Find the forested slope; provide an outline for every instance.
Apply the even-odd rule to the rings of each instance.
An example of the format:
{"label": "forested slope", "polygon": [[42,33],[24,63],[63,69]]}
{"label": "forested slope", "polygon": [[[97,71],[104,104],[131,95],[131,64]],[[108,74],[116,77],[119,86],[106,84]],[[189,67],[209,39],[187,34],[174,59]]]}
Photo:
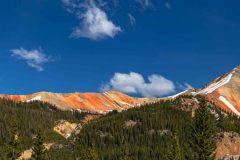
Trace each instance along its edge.
{"label": "forested slope", "polygon": [[[96,159],[117,160],[122,159],[126,160],[133,159],[144,159],[148,160],[161,159],[161,160],[180,159],[192,160],[203,159],[200,154],[200,152],[206,152],[210,157],[215,157],[214,151],[216,147],[216,135],[224,131],[231,131],[240,132],[240,119],[234,115],[229,114],[220,109],[200,96],[195,97],[191,96],[182,96],[173,101],[162,101],[158,103],[144,105],[140,107],[127,110],[120,113],[113,112],[98,119],[89,124],[84,126],[74,145],[74,153],[71,148],[65,148],[64,154],[58,157],[56,153],[58,149],[52,149],[52,158],[59,159],[68,153],[73,160],[80,156],[83,159]],[[193,106],[197,104],[199,106]]]}
{"label": "forested slope", "polygon": [[[64,111],[60,111],[50,104],[35,101],[27,103],[16,103],[12,101],[0,99],[0,133],[1,157],[6,153],[7,145],[12,136],[13,124],[17,125],[19,143],[21,147],[21,151],[28,149],[35,145],[34,138],[38,135],[43,138],[41,143],[49,142],[54,143],[52,148],[45,152],[48,158],[59,160],[63,159],[106,160],[146,160],[151,159],[172,160],[187,160],[214,159],[218,133],[233,131],[240,134],[240,121],[238,117],[220,109],[200,96],[181,96],[174,100],[167,100],[156,103],[148,104],[120,112],[114,111],[90,122],[83,125],[78,135],[73,135],[67,140],[53,130],[54,127],[59,120],[65,120],[70,122],[81,123],[81,121],[86,114],[76,112]],[[39,128],[42,128],[42,135],[37,132]]]}
{"label": "forested slope", "polygon": [[0,99],[0,151],[0,155],[4,155],[4,147],[11,137],[12,131],[14,126],[16,126],[19,134],[19,139],[21,146],[21,150],[29,149],[33,144],[33,139],[37,132],[38,128],[42,128],[45,139],[45,142],[50,142],[61,143],[66,141],[64,138],[52,130],[54,126],[59,120],[67,120],[71,122],[78,122],[82,119],[85,114],[81,114],[77,112],[61,111],[55,108],[55,106],[46,103],[35,101],[27,103],[17,103],[10,100]]}

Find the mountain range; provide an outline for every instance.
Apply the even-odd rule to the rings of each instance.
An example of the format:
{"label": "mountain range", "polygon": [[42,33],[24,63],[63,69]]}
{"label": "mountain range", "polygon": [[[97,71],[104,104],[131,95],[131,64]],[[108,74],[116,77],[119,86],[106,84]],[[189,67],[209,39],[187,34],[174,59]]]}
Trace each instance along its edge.
{"label": "mountain range", "polygon": [[211,82],[201,89],[193,89],[187,90],[173,96],[166,97],[160,98],[140,98],[132,97],[117,91],[109,91],[102,93],[82,93],[78,92],[65,94],[59,93],[44,92],[40,92],[28,95],[0,95],[0,98],[4,98],[13,100],[19,102],[28,102],[37,100],[47,102],[53,105],[62,110],[77,110],[83,112],[87,112],[104,114],[114,110],[120,111],[137,106],[139,106],[147,103],[151,103],[168,99],[174,99],[181,95],[202,95],[215,104],[226,111],[236,113],[234,114],[240,115],[240,67],[236,67],[231,71],[217,78]]}
{"label": "mountain range", "polygon": [[[14,133],[11,131],[15,131],[14,124],[17,124],[21,139],[21,155],[19,159],[30,159],[33,153],[32,146],[33,148],[38,127],[43,128],[44,141],[48,156],[52,159],[75,159],[95,151],[97,156],[104,157],[101,159],[127,159],[132,156],[132,159],[177,159],[170,156],[176,151],[172,146],[179,146],[182,159],[196,160],[194,156],[199,152],[193,147],[200,146],[205,148],[205,144],[201,146],[202,143],[196,143],[203,130],[210,134],[201,139],[207,139],[217,145],[207,150],[214,151],[216,159],[227,160],[231,158],[239,159],[240,147],[240,104],[239,100],[240,96],[240,67],[237,67],[215,79],[200,89],[189,89],[172,96],[157,98],[140,98],[132,97],[117,91],[109,91],[101,93],[62,93],[40,92],[27,95],[8,95],[4,94],[0,95],[0,147],[0,159],[5,156],[7,147],[5,145]],[[198,133],[194,130],[200,127]],[[113,112],[115,110],[122,113]]]}

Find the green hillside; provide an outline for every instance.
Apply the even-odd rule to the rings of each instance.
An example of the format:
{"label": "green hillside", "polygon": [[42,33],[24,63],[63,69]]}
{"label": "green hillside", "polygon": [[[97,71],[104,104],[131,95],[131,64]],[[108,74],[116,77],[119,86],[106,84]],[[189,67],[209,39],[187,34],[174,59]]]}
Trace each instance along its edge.
{"label": "green hillside", "polygon": [[[83,127],[79,136],[78,136],[74,146],[65,147],[64,152],[57,157],[58,148],[51,150],[51,157],[57,159],[63,159],[64,155],[68,155],[72,159],[83,158],[81,159],[128,160],[143,159],[150,160],[159,159],[163,160],[178,159],[194,160],[198,159],[202,159],[199,155],[201,151],[209,150],[210,154],[215,148],[215,135],[223,131],[234,131],[240,133],[240,121],[236,116],[226,113],[207,101],[202,97],[183,96],[173,101],[164,101],[157,103],[144,105],[140,107],[127,110],[120,113],[114,112],[104,116]],[[194,100],[199,102],[200,109],[205,106],[206,111],[196,110],[194,119],[192,116],[192,104],[188,104],[188,106],[182,102],[186,100]],[[199,151],[198,145],[204,149]],[[203,134],[202,139],[197,138]],[[206,128],[206,133],[201,132]],[[207,142],[212,140],[213,144]],[[201,140],[205,140],[206,144],[203,142]],[[208,157],[214,157],[214,153],[213,155]]]}
{"label": "green hillside", "polygon": [[[1,154],[3,158],[6,150],[6,145],[11,137],[14,122],[16,122],[19,135],[19,142],[22,151],[31,148],[34,144],[34,137],[37,133],[38,127],[43,129],[42,137],[44,142],[54,142],[55,145],[47,152],[48,159],[54,159],[58,160],[65,159],[75,159],[92,160],[97,159],[102,160],[156,160],[154,159],[168,160],[175,159],[184,160],[213,159],[216,141],[216,134],[225,131],[234,131],[240,134],[240,120],[236,116],[226,113],[203,98],[203,97],[182,96],[173,101],[168,100],[131,109],[118,113],[114,111],[82,126],[80,134],[74,135],[67,140],[54,131],[53,128],[59,120],[65,120],[71,122],[80,123],[83,118],[86,114],[74,112],[57,110],[55,107],[49,104],[35,101],[30,103],[17,103],[7,100],[0,99],[0,136]],[[193,107],[193,102],[199,105],[197,109]]]}
{"label": "green hillside", "polygon": [[63,119],[72,122],[79,122],[83,118],[85,114],[81,114],[77,112],[63,111],[56,109],[56,107],[47,103],[39,102],[36,101],[27,103],[18,103],[8,100],[0,99],[0,146],[1,146],[0,150],[1,156],[4,156],[5,149],[4,147],[11,137],[11,132],[13,129],[15,122],[19,133],[19,139],[21,146],[22,150],[28,149],[33,146],[33,138],[36,134],[38,128],[42,128],[45,139],[45,142],[50,142],[63,143],[67,140],[52,130],[54,126],[58,121]]}

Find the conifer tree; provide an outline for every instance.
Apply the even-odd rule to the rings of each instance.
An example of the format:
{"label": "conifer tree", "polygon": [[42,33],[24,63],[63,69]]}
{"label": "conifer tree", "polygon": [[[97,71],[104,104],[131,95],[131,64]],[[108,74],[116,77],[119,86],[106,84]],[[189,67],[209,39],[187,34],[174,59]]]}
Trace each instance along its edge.
{"label": "conifer tree", "polygon": [[214,117],[211,113],[207,104],[203,99],[200,103],[201,108],[200,106],[197,110],[194,119],[193,133],[192,135],[193,140],[191,143],[192,146],[194,151],[194,155],[196,160],[213,160],[215,159],[215,155],[214,153],[216,146],[215,139],[214,141],[215,133],[215,122]]}
{"label": "conifer tree", "polygon": [[173,138],[173,142],[168,149],[167,154],[167,160],[180,160],[184,159],[182,157],[182,151],[179,140],[178,132],[174,132]]}
{"label": "conifer tree", "polygon": [[217,123],[217,127],[219,128],[219,132],[221,132],[225,129],[224,122],[225,118],[224,115],[221,111],[217,114],[219,115]]}
{"label": "conifer tree", "polygon": [[[78,157],[80,157],[80,160],[98,160],[100,159],[99,154],[95,146],[95,142],[90,142],[90,145],[87,149],[86,147],[82,145],[78,145],[77,148],[78,151],[76,151],[80,153],[77,153]],[[77,139],[80,141],[80,138]]]}
{"label": "conifer tree", "polygon": [[182,152],[180,144],[178,132],[175,132],[174,137],[175,145],[176,143],[175,150],[175,160],[182,160]]}
{"label": "conifer tree", "polygon": [[81,152],[80,159],[85,160],[99,160],[100,159],[97,151],[95,148],[91,148],[87,149],[83,149],[79,152]]}
{"label": "conifer tree", "polygon": [[21,149],[19,141],[19,135],[17,123],[15,119],[13,119],[11,123],[12,123],[11,126],[11,136],[9,141],[7,145],[6,146],[6,152],[5,150],[6,155],[6,159],[13,160],[17,159],[21,154]]}
{"label": "conifer tree", "polygon": [[41,129],[38,129],[36,137],[34,142],[34,146],[32,150],[33,152],[32,156],[32,160],[47,160],[48,158],[47,156],[46,149],[43,144],[43,133]]}
{"label": "conifer tree", "polygon": [[130,149],[128,145],[126,144],[124,144],[121,148],[122,156],[118,158],[120,159],[118,160],[132,160],[130,153]]}

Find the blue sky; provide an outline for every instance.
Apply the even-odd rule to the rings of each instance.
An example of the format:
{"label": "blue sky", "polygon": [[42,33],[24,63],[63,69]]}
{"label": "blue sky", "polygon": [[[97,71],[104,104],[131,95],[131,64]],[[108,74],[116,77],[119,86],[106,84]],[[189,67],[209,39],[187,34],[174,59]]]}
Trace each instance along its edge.
{"label": "blue sky", "polygon": [[132,95],[141,96],[163,96],[173,94],[192,86],[196,88],[201,87],[218,76],[239,65],[240,55],[240,18],[239,1],[235,0],[228,1],[224,0],[199,0],[195,1],[189,0],[125,0],[88,0],[84,1],[74,0],[0,0],[0,16],[1,20],[0,29],[0,57],[1,61],[0,92],[11,94],[27,94],[40,91],[63,92],[97,92],[110,89],[119,90]]}

